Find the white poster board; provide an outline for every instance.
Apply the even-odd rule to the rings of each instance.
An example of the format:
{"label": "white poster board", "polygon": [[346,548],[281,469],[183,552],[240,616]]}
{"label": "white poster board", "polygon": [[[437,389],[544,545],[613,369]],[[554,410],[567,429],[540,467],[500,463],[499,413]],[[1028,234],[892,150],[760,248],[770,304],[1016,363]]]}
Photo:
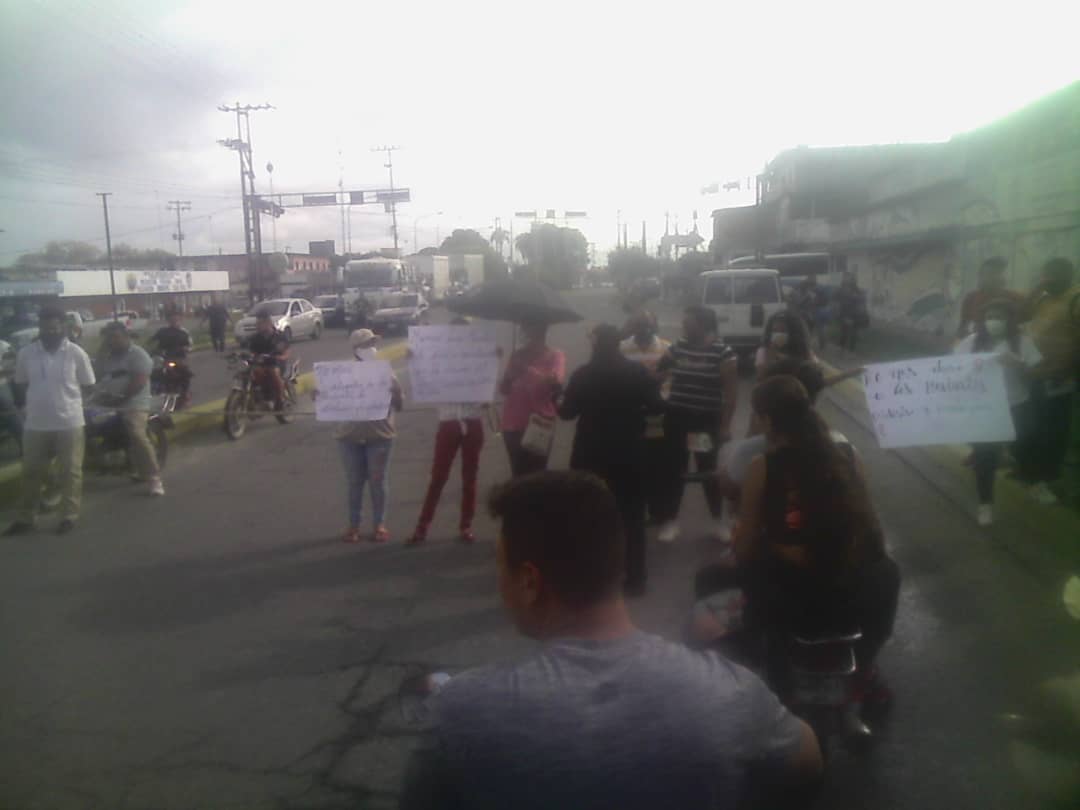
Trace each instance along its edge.
{"label": "white poster board", "polygon": [[420,403],[489,403],[493,401],[499,372],[499,359],[497,355],[497,324],[486,324],[421,326],[409,328],[409,344],[412,354],[409,363],[413,401]]}
{"label": "white poster board", "polygon": [[863,377],[868,409],[881,448],[1010,441],[1016,437],[1007,397],[1002,366],[993,354],[973,354],[919,359],[867,366]]}
{"label": "white poster board", "polygon": [[387,418],[390,409],[393,374],[389,362],[377,361],[353,361],[319,362],[314,364],[315,383],[317,392],[316,403],[316,420],[321,421],[345,422],[381,420]]}

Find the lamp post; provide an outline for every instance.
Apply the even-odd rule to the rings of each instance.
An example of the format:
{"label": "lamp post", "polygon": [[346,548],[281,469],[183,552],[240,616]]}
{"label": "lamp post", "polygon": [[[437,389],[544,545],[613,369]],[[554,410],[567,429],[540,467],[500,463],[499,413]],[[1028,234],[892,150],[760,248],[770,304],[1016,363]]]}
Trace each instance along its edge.
{"label": "lamp post", "polygon": [[427,217],[434,216],[439,216],[443,215],[444,211],[437,211],[431,213],[423,214],[414,218],[414,237],[413,241],[414,253],[419,252],[418,239],[418,225],[419,221]]}
{"label": "lamp post", "polygon": [[[270,195],[272,204],[274,203],[273,176],[274,167],[271,161],[266,164],[266,171],[268,172],[269,180]],[[276,232],[276,215],[272,217],[272,236],[273,252],[277,253]]]}

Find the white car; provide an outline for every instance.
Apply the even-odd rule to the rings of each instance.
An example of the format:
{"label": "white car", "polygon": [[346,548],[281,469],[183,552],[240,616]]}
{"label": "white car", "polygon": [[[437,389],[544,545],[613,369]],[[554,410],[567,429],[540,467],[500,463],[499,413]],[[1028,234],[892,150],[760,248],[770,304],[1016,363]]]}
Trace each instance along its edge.
{"label": "white car", "polygon": [[378,303],[376,310],[370,319],[372,329],[379,334],[387,334],[396,331],[406,334],[409,326],[425,325],[428,320],[427,314],[429,307],[422,294],[411,292],[401,292],[384,296]]}
{"label": "white car", "polygon": [[238,321],[234,329],[235,338],[243,346],[256,332],[256,315],[262,312],[269,312],[278,331],[282,332],[288,341],[303,337],[309,337],[314,340],[320,339],[324,326],[323,312],[304,299],[272,299],[255,304],[249,311],[246,316]]}

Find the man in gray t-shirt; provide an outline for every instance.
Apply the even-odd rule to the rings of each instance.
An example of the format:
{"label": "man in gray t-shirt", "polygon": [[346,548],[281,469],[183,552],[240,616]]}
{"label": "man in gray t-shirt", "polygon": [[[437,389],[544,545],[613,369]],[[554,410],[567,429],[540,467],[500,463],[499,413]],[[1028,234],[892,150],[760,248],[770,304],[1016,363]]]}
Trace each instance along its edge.
{"label": "man in gray t-shirt", "polygon": [[146,351],[134,344],[123,323],[114,322],[107,325],[102,331],[104,346],[99,362],[99,390],[96,401],[120,412],[128,435],[131,453],[138,479],[147,484],[149,494],[157,496],[165,495],[156,453],[147,433],[148,416],[151,404],[150,381],[153,363]]}
{"label": "man in gray t-shirt", "polygon": [[753,772],[775,789],[796,788],[814,783],[822,767],[817,742],[809,727],[786,710],[756,675],[714,654],[699,654],[635,629],[621,597],[624,550],[614,498],[597,478],[582,472],[545,472],[513,481],[492,495],[492,512],[503,521],[497,551],[501,597],[521,632],[545,643],[537,654],[516,664],[471,670],[455,677],[432,699],[432,724],[406,775],[402,808],[610,808],[620,810],[671,808],[736,808]]}

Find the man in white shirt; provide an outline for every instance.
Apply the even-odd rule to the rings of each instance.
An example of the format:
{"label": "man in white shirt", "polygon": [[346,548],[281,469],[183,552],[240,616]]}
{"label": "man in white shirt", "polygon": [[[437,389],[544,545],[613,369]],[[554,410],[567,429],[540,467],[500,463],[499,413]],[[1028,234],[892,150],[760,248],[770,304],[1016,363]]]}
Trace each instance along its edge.
{"label": "man in white shirt", "polygon": [[60,521],[56,532],[63,534],[72,530],[79,516],[81,499],[84,446],[84,422],[82,392],[95,384],[95,377],[89,357],[84,350],[66,338],[66,314],[58,308],[47,306],[39,314],[39,339],[20,350],[16,359],[15,382],[18,398],[25,398],[25,419],[23,443],[23,488],[17,520],[6,530],[5,535],[23,534],[33,530],[40,503],[42,487],[53,459],[57,460],[59,471],[59,485],[62,495]]}

